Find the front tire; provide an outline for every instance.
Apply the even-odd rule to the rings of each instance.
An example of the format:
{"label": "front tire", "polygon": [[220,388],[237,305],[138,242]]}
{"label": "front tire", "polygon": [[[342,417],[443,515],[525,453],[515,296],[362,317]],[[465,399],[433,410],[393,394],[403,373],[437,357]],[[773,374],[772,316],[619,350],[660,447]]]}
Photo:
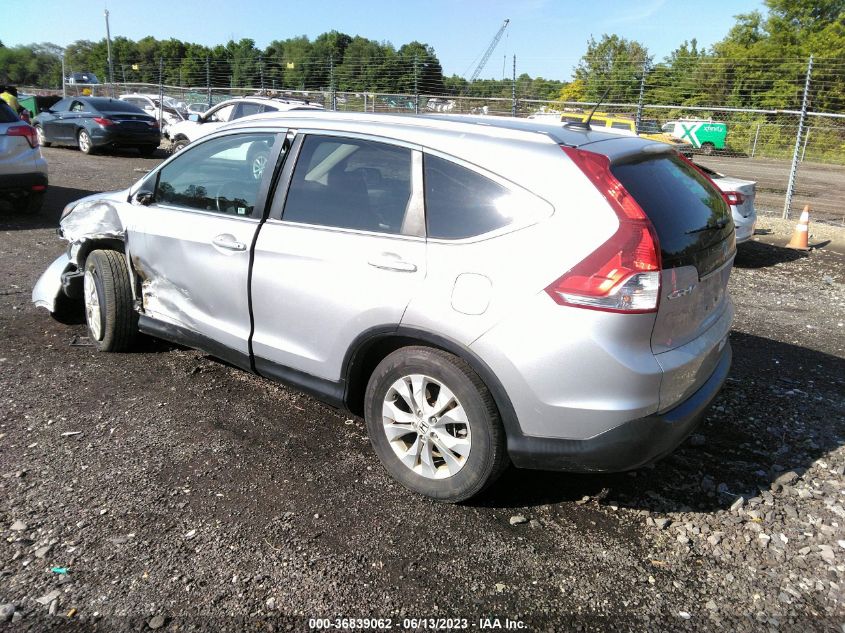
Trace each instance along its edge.
{"label": "front tire", "polygon": [[709,156],[714,153],[715,147],[713,143],[709,142],[704,142],[701,147],[703,154]]}
{"label": "front tire", "polygon": [[130,349],[138,333],[138,316],[133,307],[133,301],[128,268],[123,254],[112,250],[95,250],[90,253],[86,260],[83,281],[83,300],[90,339],[100,352],[122,352]]}
{"label": "front tire", "polygon": [[390,475],[408,489],[440,501],[458,503],[477,495],[497,479],[508,463],[505,445],[505,436],[498,410],[486,385],[465,361],[442,350],[425,347],[405,347],[390,354],[377,366],[369,380],[365,397],[365,415],[369,436],[375,452]]}
{"label": "front tire", "polygon": [[83,129],[78,132],[77,140],[78,142],[78,147],[80,151],[86,154],[90,154],[93,153],[94,149],[90,136],[86,130]]}
{"label": "front tire", "polygon": [[191,142],[186,139],[180,139],[171,144],[171,154],[175,154],[181,151]]}
{"label": "front tire", "polygon": [[38,140],[39,144],[43,147],[50,147],[51,143],[46,140],[46,135],[45,135],[41,125],[36,125],[35,127]]}

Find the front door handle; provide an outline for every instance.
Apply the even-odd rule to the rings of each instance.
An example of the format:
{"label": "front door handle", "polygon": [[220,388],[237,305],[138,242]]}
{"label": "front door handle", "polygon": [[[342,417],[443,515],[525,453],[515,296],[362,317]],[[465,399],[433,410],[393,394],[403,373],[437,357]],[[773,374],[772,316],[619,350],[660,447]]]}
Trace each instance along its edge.
{"label": "front door handle", "polygon": [[417,268],[416,264],[402,260],[396,253],[384,253],[379,256],[368,261],[369,265],[379,269],[402,272],[415,272]]}
{"label": "front door handle", "polygon": [[222,234],[215,237],[212,242],[214,245],[224,249],[235,251],[245,251],[247,247],[244,243],[236,241],[232,235],[226,234]]}

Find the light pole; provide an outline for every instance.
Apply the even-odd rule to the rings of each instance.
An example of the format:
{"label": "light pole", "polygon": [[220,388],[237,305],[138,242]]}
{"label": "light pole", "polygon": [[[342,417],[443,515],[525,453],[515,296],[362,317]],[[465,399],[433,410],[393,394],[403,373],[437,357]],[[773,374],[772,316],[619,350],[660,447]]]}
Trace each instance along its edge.
{"label": "light pole", "polygon": [[107,8],[104,13],[105,17],[106,30],[107,38],[107,55],[109,78],[109,82],[111,85],[112,91],[114,91],[114,85],[113,63],[111,53],[111,47],[109,23],[109,12]]}

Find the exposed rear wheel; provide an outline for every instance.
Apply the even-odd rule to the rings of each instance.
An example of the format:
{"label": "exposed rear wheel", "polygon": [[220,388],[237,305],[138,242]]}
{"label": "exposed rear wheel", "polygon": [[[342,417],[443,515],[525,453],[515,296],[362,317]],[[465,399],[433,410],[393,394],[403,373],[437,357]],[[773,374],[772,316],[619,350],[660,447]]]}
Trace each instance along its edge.
{"label": "exposed rear wheel", "polygon": [[26,209],[28,214],[38,214],[41,210],[43,204],[44,192],[40,191],[30,192],[27,197],[26,204]]}
{"label": "exposed rear wheel", "polygon": [[438,349],[423,347],[406,347],[390,354],[377,367],[370,378],[365,397],[365,414],[369,436],[376,453],[391,476],[409,489],[441,501],[461,502],[479,493],[496,479],[508,463],[505,448],[505,435],[497,409],[489,391],[480,378],[462,359]]}
{"label": "exposed rear wheel", "polygon": [[129,350],[137,335],[138,316],[134,309],[128,268],[123,254],[112,250],[95,250],[90,253],[86,260],[83,281],[83,298],[86,320],[91,341],[99,351],[110,352],[121,352]]}

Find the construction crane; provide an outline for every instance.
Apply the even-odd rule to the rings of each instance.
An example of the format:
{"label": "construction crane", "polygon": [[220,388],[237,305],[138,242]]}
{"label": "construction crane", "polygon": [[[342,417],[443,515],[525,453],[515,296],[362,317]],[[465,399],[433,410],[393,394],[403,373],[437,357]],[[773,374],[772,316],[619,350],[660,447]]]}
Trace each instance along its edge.
{"label": "construction crane", "polygon": [[499,30],[494,37],[468,81],[468,85],[472,84],[479,76],[499,42],[503,34],[509,23],[509,19],[505,19]]}

